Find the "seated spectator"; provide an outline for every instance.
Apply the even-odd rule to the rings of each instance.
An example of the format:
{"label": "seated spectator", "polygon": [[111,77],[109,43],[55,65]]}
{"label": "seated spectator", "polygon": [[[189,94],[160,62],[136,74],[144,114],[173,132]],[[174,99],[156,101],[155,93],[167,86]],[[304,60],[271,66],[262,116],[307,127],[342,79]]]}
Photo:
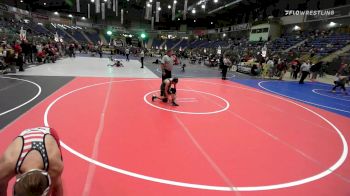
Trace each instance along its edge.
{"label": "seated spectator", "polygon": [[44,50],[42,50],[38,52],[37,55],[37,60],[39,63],[43,63],[46,58],[46,54]]}

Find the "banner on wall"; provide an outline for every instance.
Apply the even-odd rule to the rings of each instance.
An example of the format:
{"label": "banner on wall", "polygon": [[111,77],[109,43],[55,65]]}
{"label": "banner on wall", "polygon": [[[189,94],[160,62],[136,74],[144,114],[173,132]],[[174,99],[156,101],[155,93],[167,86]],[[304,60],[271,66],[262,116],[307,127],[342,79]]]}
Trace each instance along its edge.
{"label": "banner on wall", "polygon": [[121,9],[121,24],[125,23],[124,22],[124,11],[125,10]]}
{"label": "banner on wall", "polygon": [[150,20],[151,20],[152,13],[153,11],[153,7],[151,6],[148,11],[149,18],[147,19]]}
{"label": "banner on wall", "polygon": [[45,15],[34,13],[32,13],[32,17],[34,22],[47,22],[49,21],[49,17]]}
{"label": "banner on wall", "polygon": [[101,5],[102,19],[103,20],[105,20],[105,3],[102,3]]}
{"label": "banner on wall", "polygon": [[76,6],[77,10],[76,8],[77,12],[80,12],[80,0],[76,0]]}
{"label": "banner on wall", "polygon": [[231,31],[237,31],[246,30],[250,29],[251,25],[250,23],[243,23],[245,24],[241,24],[235,25],[231,27]]}
{"label": "banner on wall", "polygon": [[155,22],[159,22],[159,12],[160,6],[160,2],[156,2],[156,17]]}
{"label": "banner on wall", "polygon": [[49,22],[55,23],[67,25],[71,25],[72,23],[73,22],[69,19],[62,18],[56,17],[52,17],[48,19],[51,21]]}
{"label": "banner on wall", "polygon": [[100,0],[95,0],[95,9],[96,7],[95,11],[96,13],[100,13]]}
{"label": "banner on wall", "polygon": [[148,4],[146,1],[145,10],[145,14],[144,19],[147,20],[148,20],[149,16],[149,7],[146,5]]}
{"label": "banner on wall", "polygon": [[111,9],[111,3],[112,5],[111,1],[113,0],[107,0],[107,8],[110,9]]}
{"label": "banner on wall", "polygon": [[207,34],[208,32],[208,30],[193,30],[192,34],[193,33],[195,35],[201,36]]}
{"label": "banner on wall", "polygon": [[172,21],[176,20],[175,19],[176,5],[175,1],[173,2],[172,13]]}
{"label": "banner on wall", "polygon": [[188,0],[185,0],[184,5],[183,18],[183,20],[186,20],[187,8]]}
{"label": "banner on wall", "polygon": [[154,30],[154,17],[152,15],[151,22],[151,30]]}
{"label": "banner on wall", "polygon": [[227,32],[231,30],[231,27],[223,27],[222,30],[223,32]]}
{"label": "banner on wall", "polygon": [[77,21],[76,24],[77,26],[86,27],[92,27],[92,23],[80,21]]}
{"label": "banner on wall", "polygon": [[90,10],[90,2],[88,5],[88,17],[90,20],[91,15]]}

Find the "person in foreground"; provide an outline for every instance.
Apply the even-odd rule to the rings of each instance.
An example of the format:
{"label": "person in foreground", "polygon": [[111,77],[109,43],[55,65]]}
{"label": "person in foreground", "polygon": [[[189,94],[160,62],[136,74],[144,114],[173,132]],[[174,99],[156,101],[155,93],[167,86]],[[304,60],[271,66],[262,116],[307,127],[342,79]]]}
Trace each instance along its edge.
{"label": "person in foreground", "polygon": [[13,196],[62,196],[63,194],[61,175],[63,171],[63,163],[59,140],[57,133],[54,129],[47,127],[38,127],[24,130],[8,147],[0,159],[0,196],[6,196],[7,194],[8,183],[12,178],[16,176],[16,180],[13,189]]}

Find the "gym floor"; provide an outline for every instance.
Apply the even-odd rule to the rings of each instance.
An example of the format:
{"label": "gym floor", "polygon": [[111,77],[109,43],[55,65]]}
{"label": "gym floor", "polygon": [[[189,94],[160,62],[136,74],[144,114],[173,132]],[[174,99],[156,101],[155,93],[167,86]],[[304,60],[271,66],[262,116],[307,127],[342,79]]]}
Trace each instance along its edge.
{"label": "gym floor", "polygon": [[[173,107],[158,101],[152,102],[150,96],[159,92],[160,81],[159,65],[152,64],[152,59],[146,59],[145,68],[141,70],[139,61],[133,57],[129,62],[123,61],[124,67],[111,67],[108,58],[84,57],[60,60],[56,63],[30,67],[24,72],[0,77],[0,154],[21,131],[27,128],[41,126],[50,126],[57,130],[61,139],[65,168],[63,175],[65,195],[71,196],[82,195],[199,195],[267,195],[302,196],[317,195],[345,196],[350,194],[350,163],[348,153],[348,141],[350,141],[350,97],[339,93],[330,93],[331,85],[317,82],[306,82],[303,86],[294,81],[260,80],[235,72],[228,72],[228,80],[222,81],[218,68],[208,68],[202,65],[188,65],[183,73],[180,67],[174,67],[173,74],[179,77],[178,96],[179,107]],[[11,193],[12,181],[7,192]]]}

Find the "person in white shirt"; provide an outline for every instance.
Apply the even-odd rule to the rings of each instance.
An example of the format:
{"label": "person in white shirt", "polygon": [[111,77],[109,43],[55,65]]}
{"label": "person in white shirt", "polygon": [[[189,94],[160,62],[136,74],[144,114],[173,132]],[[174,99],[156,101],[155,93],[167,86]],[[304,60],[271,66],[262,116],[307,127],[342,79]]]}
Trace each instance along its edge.
{"label": "person in white shirt", "polygon": [[305,78],[309,75],[310,71],[310,66],[311,68],[310,61],[311,60],[308,60],[302,64],[300,69],[302,74],[301,78],[299,82],[299,84],[304,84],[304,82]]}
{"label": "person in white shirt", "polygon": [[232,66],[232,64],[231,60],[230,60],[228,55],[225,55],[223,59],[222,75],[222,80],[226,80],[227,79],[226,77],[228,68]]}
{"label": "person in white shirt", "polygon": [[161,62],[162,79],[162,81],[163,81],[168,78],[171,78],[172,76],[172,72],[171,74],[173,66],[174,61],[173,63],[172,52],[173,54],[172,50],[168,50],[166,54],[166,55],[163,56]]}
{"label": "person in white shirt", "polygon": [[144,50],[141,50],[140,54],[141,62],[141,68],[144,68],[144,56],[145,58]]}
{"label": "person in white shirt", "polygon": [[268,68],[267,67],[268,71],[267,69],[269,77],[272,78],[274,74],[273,71],[274,73],[274,63],[273,59],[269,59],[267,62]]}
{"label": "person in white shirt", "polygon": [[126,57],[126,61],[129,61],[129,57],[130,51],[127,47],[125,50]]}

